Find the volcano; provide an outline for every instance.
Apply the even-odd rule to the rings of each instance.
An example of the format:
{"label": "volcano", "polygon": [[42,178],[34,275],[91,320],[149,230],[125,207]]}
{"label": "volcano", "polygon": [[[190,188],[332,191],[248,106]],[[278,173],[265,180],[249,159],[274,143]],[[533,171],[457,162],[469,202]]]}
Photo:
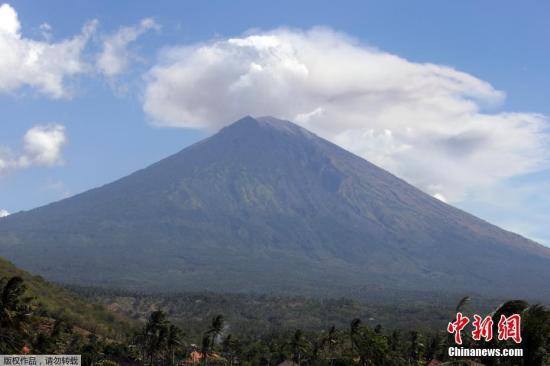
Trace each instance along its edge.
{"label": "volcano", "polygon": [[354,294],[366,288],[382,288],[407,291],[448,291],[550,299],[550,249],[484,221],[438,200],[384,170],[292,123],[269,117],[259,118],[245,117],[210,137],[148,167],[112,183],[48,205],[0,219],[0,254],[21,267],[55,281],[73,284],[155,290],[196,290],[307,294],[334,296]]}

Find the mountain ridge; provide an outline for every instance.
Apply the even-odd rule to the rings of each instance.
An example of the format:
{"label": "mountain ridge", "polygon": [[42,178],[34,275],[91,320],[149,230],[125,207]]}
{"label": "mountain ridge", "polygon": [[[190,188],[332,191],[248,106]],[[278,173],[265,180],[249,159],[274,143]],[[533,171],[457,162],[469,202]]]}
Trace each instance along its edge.
{"label": "mountain ridge", "polygon": [[[324,288],[335,294],[365,285],[442,290],[455,286],[457,290],[492,291],[501,295],[540,294],[545,280],[549,279],[550,249],[497,227],[429,196],[395,176],[294,124],[271,117],[252,118],[248,116],[169,157],[114,182],[44,207],[11,216],[0,221],[0,253],[24,267],[32,267],[45,276],[71,283],[129,287],[175,286],[180,289],[226,289],[233,290],[309,292]],[[74,268],[82,272],[75,275],[53,263],[54,253],[75,257]],[[499,293],[494,288],[507,283],[516,289]],[[522,271],[525,279],[514,277],[509,271]],[[29,253],[38,253],[43,261],[31,258]]]}

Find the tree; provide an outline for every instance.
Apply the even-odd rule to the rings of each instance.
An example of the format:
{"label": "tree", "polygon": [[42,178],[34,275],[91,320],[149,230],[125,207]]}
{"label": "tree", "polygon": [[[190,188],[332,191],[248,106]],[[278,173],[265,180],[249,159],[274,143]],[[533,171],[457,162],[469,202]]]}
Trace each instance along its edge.
{"label": "tree", "polygon": [[175,325],[171,324],[168,329],[168,333],[166,341],[166,346],[169,358],[170,358],[170,365],[173,366],[175,365],[175,353],[183,346],[183,342],[184,334],[182,330]]}
{"label": "tree", "polygon": [[159,310],[152,313],[151,314],[145,326],[145,345],[146,353],[150,361],[150,365],[154,365],[157,356],[165,347],[168,337],[169,327],[169,323],[166,319],[166,315],[163,311]]}
{"label": "tree", "polygon": [[294,333],[292,338],[289,344],[292,352],[294,362],[296,362],[299,366],[303,360],[304,355],[307,351],[308,342],[304,337],[303,332],[298,328]]}
{"label": "tree", "polygon": [[328,358],[330,361],[330,365],[333,366],[335,362],[335,349],[338,341],[336,328],[337,327],[333,326],[329,329],[327,336],[322,340],[321,345],[322,348],[327,348],[328,350]]}
{"label": "tree", "polygon": [[436,332],[436,334],[432,336],[429,342],[427,345],[425,353],[425,358],[428,362],[432,360],[433,359],[440,359],[440,357],[442,346],[442,339],[440,334]]}
{"label": "tree", "polygon": [[25,297],[26,288],[24,281],[21,277],[16,276],[9,279],[4,278],[0,279],[0,351],[3,353],[15,353],[19,352],[29,338],[28,327],[31,321],[31,317],[34,308],[31,297]]}
{"label": "tree", "polygon": [[382,329],[380,326],[376,331],[366,326],[362,326],[360,319],[354,319],[351,324],[350,329],[350,333],[352,349],[352,353],[357,353],[359,357],[358,364],[364,366],[369,365],[384,366],[390,364],[391,356],[390,357],[391,352],[387,337],[382,334]]}
{"label": "tree", "polygon": [[82,360],[84,365],[94,366],[103,355],[102,351],[103,347],[98,337],[94,334],[90,334],[88,337],[88,341],[82,350]]}
{"label": "tree", "polygon": [[234,363],[235,359],[235,355],[240,345],[239,344],[238,340],[236,340],[230,333],[223,341],[222,343],[224,355],[225,354],[229,360],[229,362],[230,366]]}
{"label": "tree", "polygon": [[48,333],[40,333],[37,337],[34,345],[34,349],[37,353],[46,354],[58,354],[65,353],[67,347],[69,343],[72,332],[72,327],[63,320],[61,319],[56,319],[51,331]]}
{"label": "tree", "polygon": [[468,296],[466,296],[462,298],[458,303],[455,310],[456,313],[460,312],[463,307],[469,302],[471,301],[471,298]]}
{"label": "tree", "polygon": [[420,360],[421,349],[423,345],[420,342],[419,337],[419,333],[416,331],[411,331],[410,334],[409,358],[409,360],[414,364],[418,364]]}
{"label": "tree", "polygon": [[357,318],[354,318],[350,324],[350,338],[352,355],[355,352],[359,354],[359,363],[362,364],[364,363],[360,350],[360,335],[361,323],[362,325],[361,319]]}
{"label": "tree", "polygon": [[208,355],[210,350],[211,344],[212,343],[210,339],[211,337],[207,334],[209,333],[205,333],[203,336],[201,346],[202,361],[203,365],[207,365],[208,363]]}
{"label": "tree", "polygon": [[524,350],[524,365],[542,366],[550,364],[550,311],[538,303],[527,308],[523,313],[523,326],[522,335],[523,339],[522,346]]}
{"label": "tree", "polygon": [[356,349],[357,338],[356,337],[358,336],[361,324],[361,319],[357,318],[354,318],[350,324],[350,338],[352,350]]}
{"label": "tree", "polygon": [[212,344],[211,343],[211,348],[213,348],[216,341],[222,333],[224,328],[225,322],[223,315],[218,315],[213,318],[209,329],[207,332],[210,336]]}
{"label": "tree", "polygon": [[225,322],[223,315],[219,314],[212,319],[210,326],[204,334],[202,339],[202,343],[201,352],[203,357],[202,361],[205,366],[208,362],[208,353],[213,350],[217,339],[220,337],[223,332],[224,328]]}
{"label": "tree", "polygon": [[390,340],[389,339],[390,350],[395,353],[399,351],[400,351],[401,340],[401,336],[398,330],[394,330],[391,335]]}

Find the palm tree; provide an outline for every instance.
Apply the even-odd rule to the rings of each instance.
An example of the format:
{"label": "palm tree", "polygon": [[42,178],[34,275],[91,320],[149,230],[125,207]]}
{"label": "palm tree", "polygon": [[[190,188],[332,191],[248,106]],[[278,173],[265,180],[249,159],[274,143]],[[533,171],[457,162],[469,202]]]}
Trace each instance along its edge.
{"label": "palm tree", "polygon": [[418,363],[420,359],[420,353],[422,344],[419,341],[419,335],[417,331],[412,331],[411,330],[410,335],[409,360],[410,359],[413,363],[414,364],[418,364]]}
{"label": "palm tree", "polygon": [[[492,339],[488,344],[487,347],[492,348],[498,348],[498,337],[495,336],[498,332],[498,324],[502,315],[507,316],[514,314],[520,313],[528,307],[528,303],[523,300],[511,300],[501,304],[490,314],[493,322],[493,333],[494,335]],[[483,363],[487,364],[489,366],[493,366],[501,364],[500,359],[487,357],[482,359]]]}
{"label": "palm tree", "polygon": [[401,344],[401,338],[400,334],[398,330],[394,330],[391,335],[389,342],[390,350],[395,353],[398,352],[400,344]]}
{"label": "palm tree", "polygon": [[24,281],[21,277],[15,276],[8,280],[4,278],[0,279],[0,352],[5,353],[10,353],[19,352],[25,341],[28,336],[28,327],[30,323],[33,307],[31,297],[23,297],[26,291],[26,287]]}
{"label": "palm tree", "polygon": [[146,351],[149,357],[150,365],[154,365],[155,359],[159,351],[163,349],[167,341],[169,329],[169,323],[166,319],[166,316],[163,311],[159,310],[152,313],[145,326],[145,343]]}
{"label": "palm tree", "polygon": [[169,354],[170,360],[170,366],[174,366],[175,362],[175,352],[180,349],[183,344],[183,340],[184,334],[182,330],[176,326],[171,324],[168,329],[168,333],[166,343],[167,350]]}
{"label": "palm tree", "polygon": [[439,333],[437,333],[431,337],[430,342],[427,346],[425,353],[425,357],[426,361],[430,362],[433,359],[438,359],[442,345],[441,346],[442,341],[441,337]]}
{"label": "palm tree", "polygon": [[83,363],[92,366],[96,365],[96,362],[101,358],[102,354],[102,345],[98,338],[95,334],[90,334],[88,337],[88,343],[83,347],[82,352]]}
{"label": "palm tree", "polygon": [[335,360],[334,353],[337,342],[337,334],[335,326],[331,326],[326,337],[323,339],[322,343],[322,347],[328,346],[328,350],[330,362],[330,365],[333,366],[335,362]]}
{"label": "palm tree", "polygon": [[471,301],[471,298],[468,296],[464,296],[458,303],[456,309],[456,313],[460,312],[462,308],[463,308],[465,304]]}
{"label": "palm tree", "polygon": [[213,351],[216,342],[223,332],[225,324],[225,321],[223,315],[216,315],[212,320],[210,327],[207,332],[207,335],[209,335],[211,343],[210,347]]}
{"label": "palm tree", "polygon": [[404,365],[409,357],[404,350],[404,347],[401,334],[399,330],[394,330],[391,334],[387,339],[388,345],[388,352],[396,365]]}
{"label": "palm tree", "polygon": [[203,365],[207,365],[208,363],[208,354],[210,350],[211,344],[212,343],[210,339],[211,338],[207,333],[203,335],[201,347],[202,361]]}
{"label": "palm tree", "polygon": [[223,343],[223,350],[229,359],[229,362],[230,366],[233,365],[235,357],[235,353],[236,349],[238,346],[238,341],[234,339],[230,333],[224,340]]}
{"label": "palm tree", "polygon": [[353,319],[350,325],[350,338],[352,346],[352,351],[356,343],[356,337],[358,334],[360,329],[361,323],[361,319],[357,318],[356,318],[354,319]]}
{"label": "palm tree", "polygon": [[491,315],[494,325],[498,324],[501,316],[502,315],[508,316],[514,314],[520,313],[529,307],[529,305],[526,301],[522,300],[510,300],[500,305],[495,309]]}
{"label": "palm tree", "polygon": [[524,364],[527,365],[540,366],[550,364],[550,352],[547,351],[550,347],[550,311],[543,306],[538,304],[535,304],[523,311],[523,326],[522,337],[523,339],[522,346],[524,350]]}
{"label": "palm tree", "polygon": [[[471,301],[471,297],[469,296],[465,296],[459,300],[455,309],[455,313],[451,315],[453,319],[454,318],[458,315],[456,314],[463,311],[462,310],[465,306],[467,303]],[[454,342],[454,338],[453,334],[449,333],[448,332],[445,339],[443,342],[450,346],[451,345],[455,344]]]}
{"label": "palm tree", "polygon": [[290,346],[293,354],[293,358],[296,363],[300,366],[302,361],[303,356],[307,351],[307,342],[303,336],[303,332],[299,329],[297,329],[294,334],[290,343]]}
{"label": "palm tree", "polygon": [[225,326],[225,321],[223,315],[216,315],[212,320],[211,325],[208,331],[208,333],[214,336],[214,337],[218,337],[223,332],[224,324]]}
{"label": "palm tree", "polygon": [[[540,304],[530,305],[525,300],[513,300],[501,304],[492,314],[494,332],[496,335],[498,325],[501,315],[508,316],[515,314],[520,314],[522,319],[522,347],[524,350],[524,365],[537,366],[547,365],[549,361],[548,350],[550,346],[550,311]],[[493,342],[497,342],[494,337]]]}
{"label": "palm tree", "polygon": [[361,325],[362,324],[361,319],[357,318],[353,319],[350,325],[350,333],[351,349],[352,353],[357,352],[359,355],[359,363],[362,364],[363,362],[363,357],[360,351],[361,347],[360,348],[359,340]]}
{"label": "palm tree", "polygon": [[211,324],[209,328],[203,336],[201,352],[203,357],[202,359],[204,365],[208,365],[208,355],[209,351],[213,350],[217,339],[220,337],[223,332],[224,328],[225,322],[223,315],[219,314],[212,319]]}

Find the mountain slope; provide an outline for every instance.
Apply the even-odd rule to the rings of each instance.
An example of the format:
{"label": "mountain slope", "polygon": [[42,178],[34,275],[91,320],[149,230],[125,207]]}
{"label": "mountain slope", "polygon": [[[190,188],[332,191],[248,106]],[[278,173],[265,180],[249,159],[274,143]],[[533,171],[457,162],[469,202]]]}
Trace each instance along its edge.
{"label": "mountain slope", "polygon": [[26,295],[33,297],[37,304],[41,305],[40,310],[45,317],[61,318],[73,325],[77,326],[80,328],[103,336],[112,337],[116,336],[130,329],[131,325],[129,319],[113,312],[109,311],[102,305],[89,303],[76,294],[59,286],[46,281],[39,276],[34,276],[16,267],[12,263],[0,258],[0,278],[8,279],[17,276],[22,278],[27,289]]}
{"label": "mountain slope", "polygon": [[37,209],[12,215],[0,221],[0,254],[20,265],[57,281],[108,286],[196,290],[257,291],[346,294],[365,287],[378,286],[400,289],[474,291],[506,296],[539,296],[550,299],[550,250],[515,234],[500,229],[437,200],[383,170],[291,123],[270,118],[247,117],[223,129],[219,133],[149,167],[113,183]]}

